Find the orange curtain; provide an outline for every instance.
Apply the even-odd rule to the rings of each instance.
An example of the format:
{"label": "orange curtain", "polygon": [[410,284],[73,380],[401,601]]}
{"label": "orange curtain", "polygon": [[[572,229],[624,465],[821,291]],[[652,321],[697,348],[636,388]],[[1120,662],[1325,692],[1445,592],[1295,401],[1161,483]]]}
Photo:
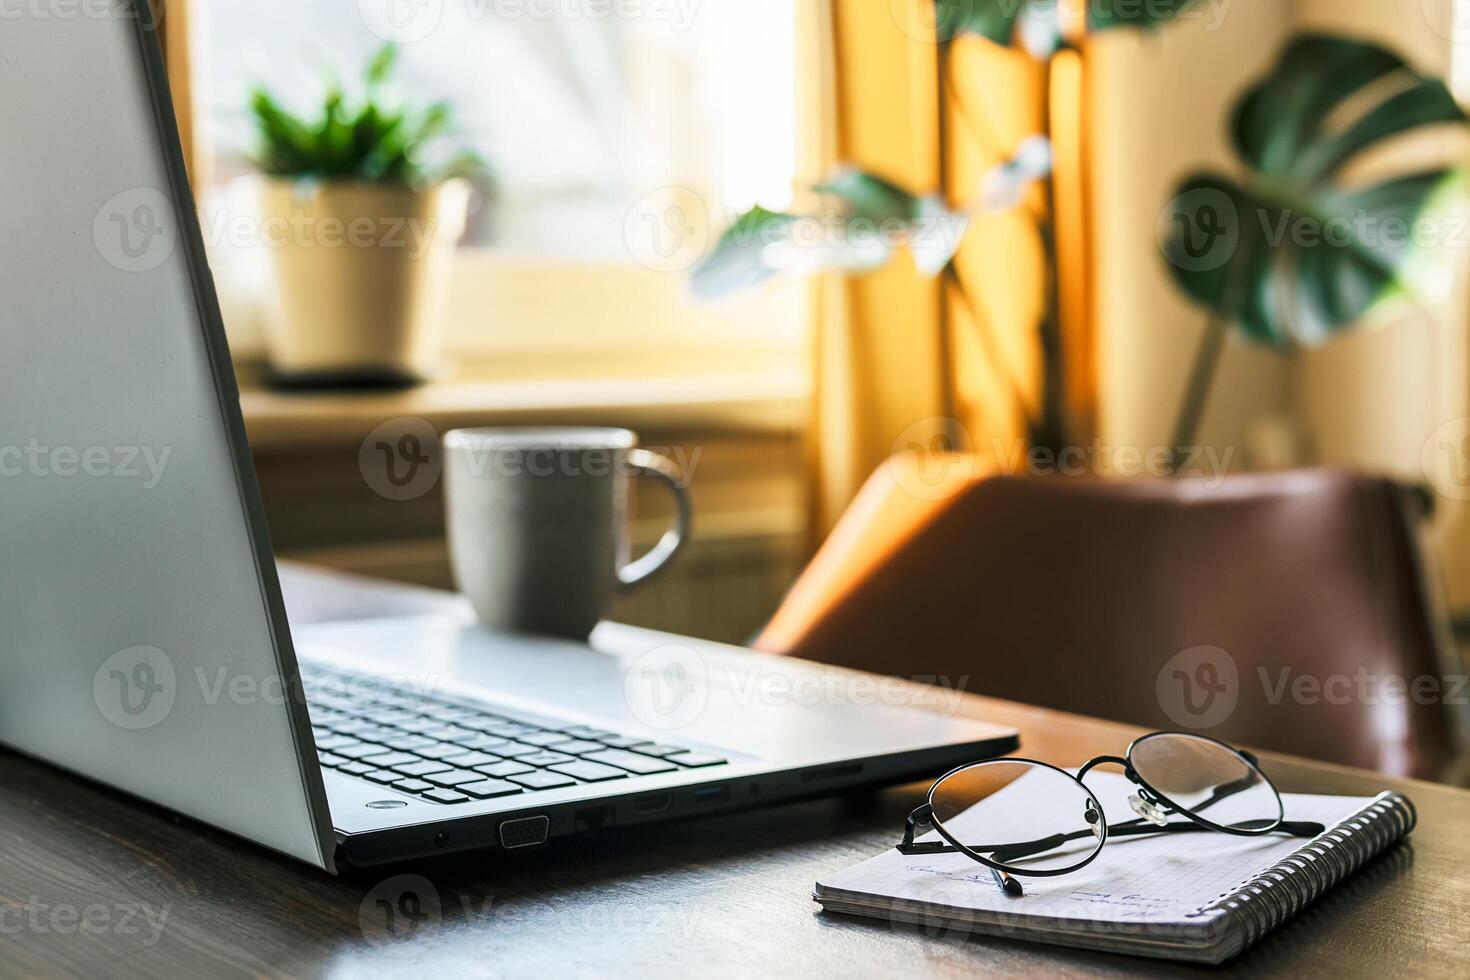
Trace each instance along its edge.
{"label": "orange curtain", "polygon": [[[954,276],[934,281],[921,275],[906,256],[872,275],[831,281],[822,288],[816,355],[817,391],[813,432],[813,528],[819,541],[850,502],[866,477],[896,450],[935,448],[956,433],[979,455],[1012,458],[1025,447],[1027,417],[1039,413],[1044,375],[1038,327],[1046,300],[1049,264],[1037,223],[1048,207],[1047,195],[1035,189],[1020,208],[975,219],[954,262]],[[1090,438],[1095,392],[1086,228],[1084,56],[1068,52],[1046,64],[971,35],[940,46],[934,33],[934,0],[830,0],[825,27],[832,54],[826,77],[831,137],[822,143],[822,164],[850,163],[920,194],[942,191],[953,209],[972,204],[987,173],[1029,136],[1052,129],[1056,174],[1054,190],[1060,330],[1065,350],[1063,383],[1072,439]]]}

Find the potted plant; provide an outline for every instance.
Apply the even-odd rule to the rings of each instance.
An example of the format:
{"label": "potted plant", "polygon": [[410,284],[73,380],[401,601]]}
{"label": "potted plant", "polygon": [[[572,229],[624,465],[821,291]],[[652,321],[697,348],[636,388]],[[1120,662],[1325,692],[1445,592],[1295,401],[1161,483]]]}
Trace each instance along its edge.
{"label": "potted plant", "polygon": [[465,229],[471,190],[465,177],[481,170],[480,160],[465,151],[450,157],[440,153],[451,121],[449,105],[440,101],[422,108],[389,104],[383,90],[396,62],[395,46],[381,48],[367,67],[362,95],[352,100],[335,80],[329,80],[320,111],[313,119],[288,111],[270,91],[258,85],[251,94],[250,110],[261,140],[254,162],[265,176],[260,191],[261,240],[270,249],[276,289],[266,312],[266,340],[273,380],[286,385],[385,385],[421,383],[439,371],[442,358],[442,326],[453,248]]}
{"label": "potted plant", "polygon": [[[920,195],[849,165],[815,188],[817,206],[799,213],[774,212],[757,207],[738,217],[692,275],[695,295],[715,299],[784,272],[862,274],[883,267],[906,248],[923,275],[942,277],[958,301],[969,308],[981,348],[999,364],[999,339],[990,335],[986,317],[977,314],[970,290],[953,261],[972,222],[983,215],[1020,210],[1029,217],[1048,259],[1048,280],[1034,334],[1042,369],[1039,399],[1030,405],[1015,377],[1009,378],[1010,396],[1025,420],[1031,446],[1058,452],[1075,440],[1064,384],[1066,353],[1062,341],[1056,251],[1051,123],[1048,108],[1039,131],[1020,140],[955,207],[940,194]],[[1063,36],[1062,11],[1056,0],[934,0],[934,38],[940,46],[937,83],[941,104],[958,92],[950,70],[950,45],[968,34],[1001,46],[1014,47],[1042,63],[1083,39]],[[1087,4],[1080,26],[1082,37],[1120,29],[1148,30],[1161,26],[1189,7],[1196,0],[1159,0],[1125,10],[1105,4]],[[820,226],[820,249],[794,244],[811,235],[810,223]],[[1038,209],[1027,202],[1032,188],[1039,186],[1043,203]]]}
{"label": "potted plant", "polygon": [[1184,178],[1163,215],[1168,223],[1162,242],[1172,275],[1184,294],[1209,312],[1210,320],[1195,359],[1176,424],[1175,447],[1193,445],[1228,331],[1289,356],[1297,350],[1319,346],[1360,323],[1375,306],[1391,297],[1415,298],[1410,260],[1450,237],[1445,205],[1457,182],[1463,187],[1463,171],[1436,161],[1368,180],[1351,178],[1350,165],[1397,138],[1433,127],[1463,127],[1468,119],[1442,80],[1417,72],[1397,53],[1365,40],[1308,32],[1290,41],[1269,73],[1241,96],[1231,113],[1230,134],[1242,166],[1235,176],[1203,171]]}
{"label": "potted plant", "polygon": [[[1368,41],[1306,33],[1287,45],[1272,72],[1241,98],[1230,126],[1245,171],[1239,179],[1208,173],[1189,176],[1164,212],[1163,249],[1179,287],[1212,317],[1188,380],[1175,431],[1174,469],[1188,457],[1182,448],[1193,445],[1227,331],[1287,353],[1321,344],[1358,323],[1373,306],[1390,295],[1414,295],[1404,271],[1419,245],[1418,224],[1443,209],[1440,193],[1456,172],[1439,165],[1370,185],[1354,186],[1342,176],[1347,164],[1399,135],[1426,127],[1464,124],[1465,116],[1441,80],[1417,73],[1398,55]],[[980,215],[1023,206],[1028,189],[1038,185],[1050,202],[1053,164],[1046,130],[1022,140],[956,208],[937,195],[924,197],[850,166],[816,188],[819,204],[797,214],[755,208],[737,218],[692,276],[695,294],[715,298],[786,271],[861,274],[882,267],[906,246],[921,273],[944,276],[961,304],[972,300],[952,260],[970,223]],[[1057,5],[1049,0],[936,0],[936,38],[942,46],[967,33],[1047,59],[1072,42],[1058,31]],[[1033,409],[1011,392],[1027,419],[1032,447],[1057,451],[1072,439],[1062,383],[1067,353],[1058,328],[1054,253],[1049,255],[1052,274],[1035,335],[1043,366],[1041,398]],[[1189,8],[1191,0],[1163,0],[1127,12],[1086,4],[1085,33],[1159,26]],[[1050,203],[1031,213],[1041,242],[1055,253]],[[805,222],[821,223],[823,249],[797,248],[795,231]],[[972,316],[983,351],[996,350],[982,316]],[[939,58],[941,97],[954,92],[944,51]],[[1329,116],[1355,104],[1357,114],[1347,123]]]}

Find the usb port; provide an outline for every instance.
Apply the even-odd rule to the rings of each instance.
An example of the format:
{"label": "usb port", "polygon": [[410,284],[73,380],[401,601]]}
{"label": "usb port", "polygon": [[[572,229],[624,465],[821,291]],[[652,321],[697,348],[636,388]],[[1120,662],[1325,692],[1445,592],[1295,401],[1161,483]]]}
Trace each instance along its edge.
{"label": "usb port", "polygon": [[728,802],[730,797],[729,786],[720,785],[696,788],[693,792],[692,798],[695,805],[705,805]]}
{"label": "usb port", "polygon": [[669,810],[672,804],[672,794],[666,792],[641,797],[632,801],[632,809],[635,814],[642,815],[660,814]]}

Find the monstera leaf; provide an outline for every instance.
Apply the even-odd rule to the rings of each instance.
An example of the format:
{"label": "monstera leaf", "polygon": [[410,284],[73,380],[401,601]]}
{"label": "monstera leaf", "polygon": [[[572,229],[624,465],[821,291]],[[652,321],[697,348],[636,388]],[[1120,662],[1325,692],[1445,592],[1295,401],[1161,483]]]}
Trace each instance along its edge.
{"label": "monstera leaf", "polygon": [[1351,160],[1389,139],[1431,124],[1463,124],[1467,119],[1441,81],[1416,73],[1395,53],[1370,43],[1325,35],[1303,35],[1286,48],[1274,69],[1239,100],[1232,118],[1233,144],[1247,171],[1243,180],[1205,171],[1184,180],[1164,217],[1171,224],[1164,247],[1174,278],[1188,295],[1254,340],[1282,347],[1317,344],[1357,321],[1382,298],[1402,288],[1401,272],[1420,235],[1416,223],[1451,170],[1427,169],[1365,186],[1339,186],[1341,172]]}
{"label": "monstera leaf", "polygon": [[[1063,0],[936,0],[937,35],[942,40],[950,40],[964,33],[975,33],[1001,45],[1019,44],[1038,57],[1048,56],[1066,44],[1061,29],[1061,13],[1068,8]],[[1151,27],[1172,19],[1195,4],[1199,0],[1153,0],[1147,3],[1087,3],[1087,31],[1098,31],[1127,27],[1132,28]]]}
{"label": "monstera leaf", "polygon": [[950,261],[963,235],[966,216],[949,212],[938,199],[916,196],[873,174],[847,168],[813,189],[826,202],[820,213],[804,215],[771,211],[758,206],[736,217],[709,255],[693,271],[690,284],[696,297],[716,300],[749,288],[780,273],[865,272],[886,266],[900,247],[910,248],[921,271],[934,276]]}

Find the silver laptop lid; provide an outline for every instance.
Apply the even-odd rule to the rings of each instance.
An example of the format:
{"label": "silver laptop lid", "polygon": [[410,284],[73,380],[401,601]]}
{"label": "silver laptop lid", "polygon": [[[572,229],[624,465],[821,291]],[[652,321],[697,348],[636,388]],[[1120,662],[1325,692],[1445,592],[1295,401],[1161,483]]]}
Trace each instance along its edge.
{"label": "silver laptop lid", "polygon": [[0,739],[15,748],[328,869],[335,844],[303,704],[289,696],[296,672],[219,314],[185,180],[174,122],[145,3],[116,0],[105,18],[95,3],[70,18],[22,13],[0,27],[0,112],[5,135],[0,141],[0,591]]}

